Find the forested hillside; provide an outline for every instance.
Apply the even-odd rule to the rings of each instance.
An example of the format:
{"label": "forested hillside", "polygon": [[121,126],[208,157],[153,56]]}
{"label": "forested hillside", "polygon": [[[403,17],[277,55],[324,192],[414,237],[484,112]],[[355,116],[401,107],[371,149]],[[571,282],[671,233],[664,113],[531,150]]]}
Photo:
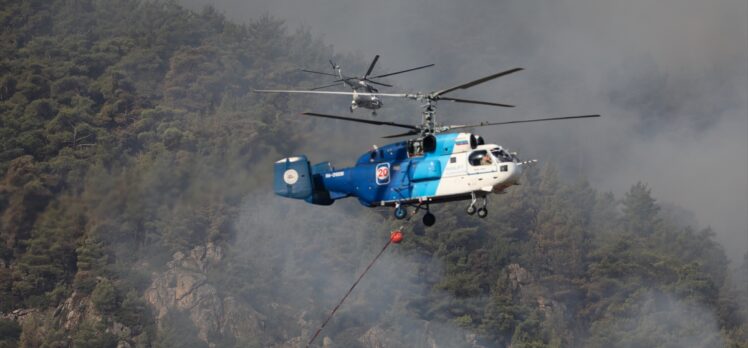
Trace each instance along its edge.
{"label": "forested hillside", "polygon": [[[266,17],[246,25],[231,24],[210,8],[195,14],[169,1],[102,0],[0,1],[0,343],[0,347],[268,347],[296,347],[305,341],[397,223],[387,214],[343,202],[332,207],[315,207],[270,196],[269,167],[276,158],[296,153],[308,140],[309,123],[286,116],[308,107],[309,99],[252,95],[253,87],[301,86],[312,83],[297,67],[324,66],[334,50],[306,32],[287,33],[281,20]],[[440,220],[420,238],[410,233],[403,242],[326,330],[318,344],[339,347],[504,347],[559,347],[748,346],[748,259],[732,267],[709,229],[698,230],[674,211],[659,205],[646,185],[635,182],[623,198],[595,190],[582,177],[567,183],[547,164],[527,174],[523,184],[492,200],[490,218],[481,220],[465,216],[461,204],[438,207]],[[351,66],[362,64],[347,56],[339,58]]]}

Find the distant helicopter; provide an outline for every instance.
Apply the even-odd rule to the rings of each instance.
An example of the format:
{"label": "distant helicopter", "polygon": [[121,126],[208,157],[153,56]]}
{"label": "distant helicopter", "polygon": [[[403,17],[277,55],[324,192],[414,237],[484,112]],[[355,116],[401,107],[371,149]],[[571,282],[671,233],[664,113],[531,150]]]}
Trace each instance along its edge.
{"label": "distant helicopter", "polygon": [[510,152],[497,144],[486,144],[482,137],[473,133],[445,133],[450,131],[509,124],[598,117],[601,115],[587,115],[494,122],[484,122],[468,125],[443,125],[436,122],[436,105],[438,100],[505,106],[501,104],[446,97],[442,96],[458,89],[465,89],[520,70],[516,68],[453,87],[430,93],[398,94],[367,93],[358,95],[407,98],[425,102],[421,125],[413,125],[384,121],[367,120],[305,111],[303,115],[403,128],[409,131],[383,137],[388,138],[415,136],[408,140],[377,147],[361,155],[353,167],[335,169],[329,161],[311,165],[305,155],[288,157],[274,163],[274,192],[280,196],[304,200],[309,203],[320,205],[331,205],[336,200],[348,197],[357,197],[361,204],[368,207],[386,206],[394,208],[394,216],[399,220],[408,216],[407,206],[414,207],[416,213],[422,209],[426,211],[422,219],[423,225],[432,226],[437,219],[429,210],[430,204],[453,201],[470,200],[465,212],[470,215],[477,214],[481,219],[487,216],[487,198],[490,193],[504,193],[506,189],[518,183],[524,167],[533,164],[537,160],[521,161],[516,152]]}
{"label": "distant helicopter", "polygon": [[[376,55],[364,75],[360,77],[350,76],[346,76],[342,74],[341,67],[330,60],[330,64],[335,74],[305,69],[300,70],[305,72],[330,76],[338,78],[332,84],[316,87],[309,90],[255,90],[255,92],[272,93],[300,93],[307,94],[352,95],[352,100],[349,109],[352,112],[359,107],[373,110],[372,115],[376,116],[376,110],[381,108],[383,104],[381,100],[377,95],[378,91],[372,84],[388,87],[394,86],[374,80],[380,78],[391,76],[434,66],[434,64],[430,64],[391,73],[370,76],[380,56]],[[320,89],[341,85],[341,81],[343,85],[351,88],[354,92],[316,91]]]}

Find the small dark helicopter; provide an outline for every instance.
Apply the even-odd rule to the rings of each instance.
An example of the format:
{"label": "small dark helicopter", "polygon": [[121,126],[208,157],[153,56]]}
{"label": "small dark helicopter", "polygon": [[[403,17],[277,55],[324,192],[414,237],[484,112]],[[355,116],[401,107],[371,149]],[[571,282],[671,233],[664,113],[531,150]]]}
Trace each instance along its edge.
{"label": "small dark helicopter", "polygon": [[[376,110],[381,108],[383,104],[377,93],[380,91],[371,84],[388,87],[394,86],[378,81],[374,80],[377,79],[435,66],[430,64],[395,72],[370,76],[380,56],[376,55],[364,75],[360,77],[354,76],[346,76],[342,74],[341,67],[330,60],[330,64],[335,74],[318,71],[303,69],[300,71],[339,78],[334,83],[313,88],[310,90],[255,90],[255,92],[272,93],[300,93],[307,94],[352,95],[352,100],[349,109],[352,112],[359,107],[373,110],[371,115],[376,115]],[[341,85],[341,82],[343,86],[348,86],[353,92],[318,91],[320,89],[332,87]]]}
{"label": "small dark helicopter", "polygon": [[362,95],[369,96],[406,98],[424,102],[421,125],[414,125],[385,121],[369,120],[304,111],[303,115],[371,124],[405,128],[406,132],[382,137],[389,138],[412,136],[412,138],[373,149],[361,155],[353,167],[335,169],[329,161],[313,165],[302,155],[282,159],[274,163],[274,192],[288,198],[303,199],[310,204],[331,205],[336,200],[348,197],[357,197],[361,204],[368,207],[386,206],[394,208],[394,214],[397,219],[404,219],[408,214],[406,206],[415,207],[415,212],[424,209],[423,223],[427,226],[433,225],[436,219],[429,209],[429,204],[454,201],[470,200],[465,212],[470,215],[476,214],[482,218],[487,216],[487,196],[492,193],[504,193],[506,189],[518,183],[524,167],[533,164],[537,160],[521,161],[516,152],[511,152],[496,144],[487,144],[480,135],[466,132],[452,133],[447,132],[497,125],[599,117],[599,115],[587,115],[531,119],[497,122],[485,122],[467,125],[443,125],[436,121],[436,105],[439,100],[497,106],[508,106],[503,104],[447,97],[443,95],[459,89],[465,89],[520,70],[516,68],[478,79],[464,84],[430,93],[396,94],[368,93]]}

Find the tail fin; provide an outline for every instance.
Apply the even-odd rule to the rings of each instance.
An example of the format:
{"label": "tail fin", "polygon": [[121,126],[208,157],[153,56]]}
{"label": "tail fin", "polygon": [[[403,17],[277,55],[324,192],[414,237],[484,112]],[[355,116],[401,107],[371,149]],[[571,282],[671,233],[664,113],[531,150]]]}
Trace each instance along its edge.
{"label": "tail fin", "polygon": [[[321,180],[315,180],[314,176],[319,174],[317,172],[324,167],[322,163],[314,167],[314,172],[306,156],[300,156],[285,158],[274,163],[274,190],[277,195],[297,199],[303,199],[309,203],[321,205],[330,205],[335,201],[330,198],[329,193],[321,186]],[[329,167],[329,162],[323,164]]]}

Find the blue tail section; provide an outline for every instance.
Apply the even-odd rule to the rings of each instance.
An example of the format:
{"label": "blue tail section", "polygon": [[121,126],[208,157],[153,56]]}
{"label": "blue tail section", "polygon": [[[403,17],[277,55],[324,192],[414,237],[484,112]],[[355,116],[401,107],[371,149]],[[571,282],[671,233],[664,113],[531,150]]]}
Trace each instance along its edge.
{"label": "blue tail section", "polygon": [[274,190],[277,195],[297,199],[302,199],[311,204],[324,205],[330,205],[335,201],[330,197],[330,193],[324,188],[323,179],[324,174],[334,170],[328,161],[311,166],[306,156],[300,156],[285,158],[274,163]]}

